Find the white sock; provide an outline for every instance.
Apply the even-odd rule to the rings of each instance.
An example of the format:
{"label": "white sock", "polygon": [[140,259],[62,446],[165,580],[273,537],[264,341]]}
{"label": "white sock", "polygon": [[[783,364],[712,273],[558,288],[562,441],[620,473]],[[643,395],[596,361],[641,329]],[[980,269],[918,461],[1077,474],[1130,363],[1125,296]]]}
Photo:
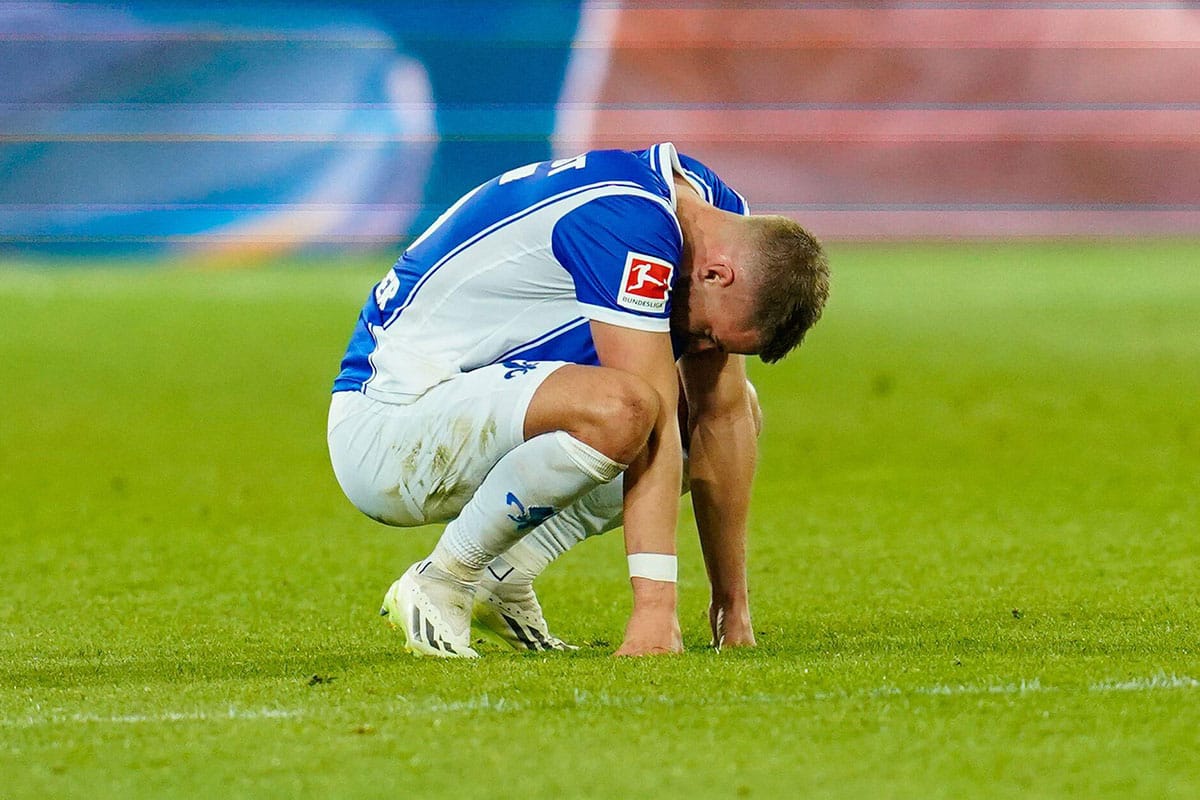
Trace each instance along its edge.
{"label": "white sock", "polygon": [[497,462],[459,516],[447,526],[432,555],[437,565],[463,580],[475,582],[485,566],[547,520],[599,485],[613,480],[626,468],[562,430],[534,437],[513,449]]}
{"label": "white sock", "polygon": [[554,560],[586,538],[604,533],[619,527],[623,520],[623,476],[596,487],[560,513],[546,521],[513,545],[493,562],[492,567],[498,575],[504,575],[509,567],[514,572],[503,580],[528,584]]}
{"label": "white sock", "polygon": [[[494,573],[498,582],[519,584],[530,583],[554,560],[585,539],[614,530],[623,524],[623,475],[610,482],[596,487],[569,507],[536,528],[492,562]],[[689,460],[685,451],[681,494],[688,493],[690,481]]]}

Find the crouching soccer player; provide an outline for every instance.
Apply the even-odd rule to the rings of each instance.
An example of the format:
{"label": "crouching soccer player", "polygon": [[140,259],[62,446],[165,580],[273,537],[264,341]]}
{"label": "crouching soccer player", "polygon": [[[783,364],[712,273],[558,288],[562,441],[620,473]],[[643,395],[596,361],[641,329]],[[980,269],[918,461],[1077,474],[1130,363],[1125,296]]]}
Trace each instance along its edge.
{"label": "crouching soccer player", "polygon": [[744,353],[774,363],[795,347],[820,316],[828,291],[828,264],[818,242],[796,223],[778,216],[751,216],[744,200],[704,165],[665,143],[640,151],[601,151],[512,169],[463,196],[409,247],[368,296],[334,385],[327,435],[334,472],[349,500],[369,517],[396,527],[450,521],[431,555],[408,568],[386,593],[382,613],[404,630],[409,651],[439,657],[476,657],[470,645],[471,613],[516,647],[534,650],[570,648],[549,632],[531,582],[553,559],[583,539],[623,524],[634,602],[619,656],[682,651],[676,608],[675,534],[687,439],[687,471],[712,594],[710,616],[716,645],[754,645],[746,587],[746,521],[757,446],[757,402],[745,375]]}

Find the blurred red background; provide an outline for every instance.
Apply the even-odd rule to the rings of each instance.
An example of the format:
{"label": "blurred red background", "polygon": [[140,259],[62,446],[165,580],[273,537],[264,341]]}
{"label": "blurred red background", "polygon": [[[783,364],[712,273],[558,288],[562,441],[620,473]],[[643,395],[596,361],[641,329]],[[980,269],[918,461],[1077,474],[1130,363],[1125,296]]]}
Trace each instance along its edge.
{"label": "blurred red background", "polygon": [[1200,11],[1177,3],[1043,3],[741,4],[586,4],[560,111],[555,150],[560,155],[592,147],[644,146],[648,141],[673,140],[681,150],[708,162],[750,199],[754,210],[792,215],[828,237],[1200,234]]}

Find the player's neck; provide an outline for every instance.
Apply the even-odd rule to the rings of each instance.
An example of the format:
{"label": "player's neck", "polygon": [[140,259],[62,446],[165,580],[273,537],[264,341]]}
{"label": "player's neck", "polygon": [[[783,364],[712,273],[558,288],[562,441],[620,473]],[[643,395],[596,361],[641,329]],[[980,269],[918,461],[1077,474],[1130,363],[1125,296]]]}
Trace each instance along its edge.
{"label": "player's neck", "polygon": [[720,211],[707,203],[689,187],[686,192],[680,191],[677,195],[676,214],[683,237],[685,263],[689,266],[708,257],[713,234],[719,231],[723,222]]}

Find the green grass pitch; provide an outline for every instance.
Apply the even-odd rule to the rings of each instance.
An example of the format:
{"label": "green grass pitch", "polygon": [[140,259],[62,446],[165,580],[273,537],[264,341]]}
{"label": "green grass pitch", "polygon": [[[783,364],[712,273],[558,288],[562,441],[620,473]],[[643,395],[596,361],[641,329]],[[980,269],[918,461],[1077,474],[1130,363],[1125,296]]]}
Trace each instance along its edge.
{"label": "green grass pitch", "polygon": [[752,518],[751,577],[758,649],[717,654],[707,647],[705,581],[689,513],[681,518],[681,616],[688,653],[676,658],[613,660],[630,602],[619,534],[584,543],[538,582],[554,631],[585,647],[575,655],[519,656],[491,647],[477,664],[417,661],[375,614],[387,584],[434,543],[438,529],[392,530],[365,519],[342,498],[327,465],[323,433],[328,388],[360,305],[389,258],[281,264],[252,270],[7,264],[0,276],[0,798],[329,797],[1192,798],[1200,792],[1200,244],[1183,242],[835,246],[832,305],[803,348],[781,365],[752,367],[767,418]]}

